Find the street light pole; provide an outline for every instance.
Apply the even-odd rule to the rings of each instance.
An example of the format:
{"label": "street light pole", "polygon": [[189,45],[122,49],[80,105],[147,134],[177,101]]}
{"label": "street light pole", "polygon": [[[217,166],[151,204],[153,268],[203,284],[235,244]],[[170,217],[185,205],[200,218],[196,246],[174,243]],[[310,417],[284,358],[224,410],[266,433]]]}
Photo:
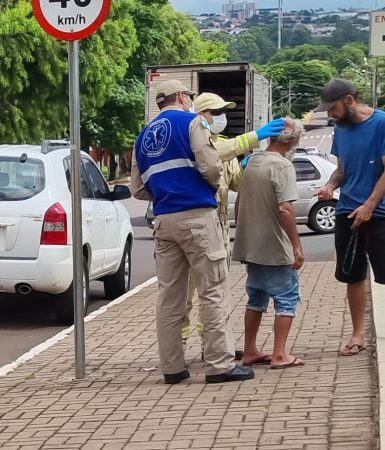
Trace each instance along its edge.
{"label": "street light pole", "polygon": [[282,36],[283,16],[283,0],[278,0],[278,41],[277,45],[278,49],[281,49],[282,40]]}

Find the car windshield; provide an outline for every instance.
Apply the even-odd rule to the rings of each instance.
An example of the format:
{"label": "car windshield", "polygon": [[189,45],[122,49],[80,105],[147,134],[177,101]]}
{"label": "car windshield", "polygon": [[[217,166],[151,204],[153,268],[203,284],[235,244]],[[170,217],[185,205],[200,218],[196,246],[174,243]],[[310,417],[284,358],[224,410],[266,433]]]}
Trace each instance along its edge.
{"label": "car windshield", "polygon": [[44,167],[42,161],[35,159],[29,159],[23,154],[20,158],[0,156],[0,201],[16,201],[28,199],[36,195],[44,189],[45,180]]}

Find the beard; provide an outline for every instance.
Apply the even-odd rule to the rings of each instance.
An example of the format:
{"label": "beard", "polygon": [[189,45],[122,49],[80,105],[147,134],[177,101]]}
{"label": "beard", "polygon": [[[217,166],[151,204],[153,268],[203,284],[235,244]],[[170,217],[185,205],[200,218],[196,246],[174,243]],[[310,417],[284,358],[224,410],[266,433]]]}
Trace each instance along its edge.
{"label": "beard", "polygon": [[355,123],[355,114],[353,110],[346,105],[343,106],[345,107],[343,116],[337,119],[336,120],[336,125],[345,128]]}
{"label": "beard", "polygon": [[294,157],[295,153],[295,149],[297,148],[297,145],[295,145],[291,147],[283,156],[290,161],[292,161]]}

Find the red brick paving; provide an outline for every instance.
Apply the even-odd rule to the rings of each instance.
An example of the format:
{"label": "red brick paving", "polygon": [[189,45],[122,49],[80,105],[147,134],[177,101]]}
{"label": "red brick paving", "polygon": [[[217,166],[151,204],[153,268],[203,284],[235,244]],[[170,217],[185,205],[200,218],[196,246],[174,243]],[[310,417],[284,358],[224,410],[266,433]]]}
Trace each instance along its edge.
{"label": "red brick paving", "polygon": [[[334,262],[307,263],[301,273],[302,301],[288,343],[294,354],[307,360],[305,367],[276,371],[257,365],[255,380],[214,385],[205,385],[198,338],[194,331],[189,341],[186,356],[192,376],[190,380],[174,386],[164,385],[159,371],[144,371],[158,365],[154,317],[154,305],[157,294],[157,285],[150,286],[86,324],[87,354],[87,380],[76,382],[72,380],[74,373],[73,336],[70,336],[0,380],[0,447],[5,450],[61,449],[118,450],[164,449],[267,450],[285,449],[308,450],[376,450],[378,445],[376,361],[370,348],[354,357],[340,357],[337,350],[348,338],[351,328],[345,297],[345,287],[334,280]],[[233,326],[238,348],[242,348],[244,307],[246,300],[244,289],[245,275],[244,266],[234,265],[230,274],[234,299]],[[273,314],[271,309],[262,324],[258,342],[265,351],[271,351]],[[369,304],[367,312],[368,345],[371,341],[371,309]]]}

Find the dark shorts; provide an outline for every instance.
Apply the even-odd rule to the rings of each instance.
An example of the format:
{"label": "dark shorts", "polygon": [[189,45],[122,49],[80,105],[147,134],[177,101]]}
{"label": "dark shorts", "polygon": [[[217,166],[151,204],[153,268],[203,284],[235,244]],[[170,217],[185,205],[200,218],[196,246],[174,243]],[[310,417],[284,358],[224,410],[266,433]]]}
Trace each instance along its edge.
{"label": "dark shorts", "polygon": [[369,221],[363,224],[355,230],[350,229],[354,220],[348,218],[348,214],[341,214],[336,216],[335,237],[335,243],[337,258],[336,271],[335,275],[338,280],[345,283],[352,283],[362,281],[367,277],[368,257],[377,283],[385,284],[385,218],[373,218]]}

